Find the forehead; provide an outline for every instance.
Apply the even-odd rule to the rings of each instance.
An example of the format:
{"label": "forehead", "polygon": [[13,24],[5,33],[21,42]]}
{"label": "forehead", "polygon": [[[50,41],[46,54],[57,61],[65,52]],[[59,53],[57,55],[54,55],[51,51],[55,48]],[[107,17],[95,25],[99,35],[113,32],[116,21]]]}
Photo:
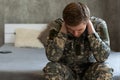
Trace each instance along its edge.
{"label": "forehead", "polygon": [[69,29],[74,30],[78,30],[82,29],[86,27],[86,23],[80,23],[79,25],[75,26],[71,26],[67,25],[66,27]]}

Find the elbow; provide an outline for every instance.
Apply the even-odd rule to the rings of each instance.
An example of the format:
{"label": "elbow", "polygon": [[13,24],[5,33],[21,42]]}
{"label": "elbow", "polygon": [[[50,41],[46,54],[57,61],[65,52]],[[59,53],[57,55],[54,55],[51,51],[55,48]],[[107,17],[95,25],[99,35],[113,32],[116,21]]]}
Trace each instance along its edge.
{"label": "elbow", "polygon": [[99,62],[105,62],[108,58],[110,54],[110,49],[103,51],[101,53],[97,53],[100,54],[96,57],[96,61]]}
{"label": "elbow", "polygon": [[58,62],[60,59],[57,57],[47,56],[48,60],[52,62]]}
{"label": "elbow", "polygon": [[59,52],[55,50],[50,50],[52,51],[46,52],[46,53],[48,60],[54,62],[58,62],[62,56],[62,52]]}
{"label": "elbow", "polygon": [[110,54],[110,50],[111,52],[110,48],[107,48],[103,53],[104,57],[103,55],[104,59],[105,62],[108,58]]}

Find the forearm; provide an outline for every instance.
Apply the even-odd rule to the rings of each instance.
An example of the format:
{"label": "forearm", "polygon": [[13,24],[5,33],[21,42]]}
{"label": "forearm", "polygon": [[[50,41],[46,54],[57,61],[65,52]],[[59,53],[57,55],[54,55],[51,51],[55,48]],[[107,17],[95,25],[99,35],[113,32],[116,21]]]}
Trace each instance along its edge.
{"label": "forearm", "polygon": [[52,61],[56,62],[59,61],[63,54],[65,44],[66,40],[66,38],[64,34],[60,33],[57,33],[59,34],[55,37],[53,38],[55,39],[50,40],[52,39],[48,39],[46,49],[46,54],[49,60]]}
{"label": "forearm", "polygon": [[103,41],[101,39],[97,33],[93,34],[95,33],[91,34],[89,34],[88,37],[90,44],[91,49],[96,60],[96,61],[101,62],[105,61],[108,57],[110,52],[110,47]]}

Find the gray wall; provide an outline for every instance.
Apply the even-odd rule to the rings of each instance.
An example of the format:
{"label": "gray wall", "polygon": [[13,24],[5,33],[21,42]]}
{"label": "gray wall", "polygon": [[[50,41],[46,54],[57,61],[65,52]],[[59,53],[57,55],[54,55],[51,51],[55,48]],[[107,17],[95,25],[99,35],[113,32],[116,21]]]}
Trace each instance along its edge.
{"label": "gray wall", "polygon": [[[66,5],[67,4],[74,1],[76,2],[79,1],[79,0],[6,0],[5,3],[5,23],[41,23],[39,22],[43,23],[48,22],[57,18],[57,17],[61,17],[62,15],[62,11],[63,9]],[[91,8],[91,12],[95,12],[93,14],[101,17],[103,15],[102,11],[102,7],[99,7],[101,3],[100,1],[94,0],[90,2],[87,2],[87,0],[86,1],[84,0],[80,0],[82,2],[86,3]],[[94,8],[95,7],[97,8]]]}
{"label": "gray wall", "polygon": [[[118,46],[119,44],[120,46],[120,31],[119,33],[120,28],[118,27],[120,24],[119,22],[118,24],[119,18],[119,14],[120,10],[118,10],[118,7],[120,7],[120,1],[118,0],[116,0],[116,2],[112,0],[0,0],[0,45],[4,44],[3,43],[3,25],[6,23],[47,23],[59,17],[62,17],[62,11],[65,6],[69,3],[75,1],[75,2],[80,1],[86,4],[87,4],[91,11],[91,15],[92,15],[103,18],[107,22],[109,31],[110,33],[111,42],[111,46],[112,50],[119,51],[120,51],[120,47]],[[115,36],[117,37],[115,39],[114,36]],[[116,35],[116,31],[118,34]],[[116,43],[118,44],[117,46]]]}
{"label": "gray wall", "polygon": [[105,0],[106,6],[106,8],[104,12],[105,12],[105,13],[104,17],[106,21],[108,24],[110,36],[111,42],[111,46],[112,50],[116,51],[120,51],[120,8],[119,10],[120,6],[120,0],[114,0],[116,1],[112,0]]}
{"label": "gray wall", "polygon": [[4,37],[3,38],[4,31],[3,33],[4,29],[3,27],[4,25],[4,4],[3,0],[0,0],[0,47],[2,45],[4,40],[3,41]]}
{"label": "gray wall", "polygon": [[58,17],[61,17],[61,14],[63,9],[66,4],[72,1],[78,1],[76,0],[6,0],[5,5],[5,23],[45,23],[55,19]]}

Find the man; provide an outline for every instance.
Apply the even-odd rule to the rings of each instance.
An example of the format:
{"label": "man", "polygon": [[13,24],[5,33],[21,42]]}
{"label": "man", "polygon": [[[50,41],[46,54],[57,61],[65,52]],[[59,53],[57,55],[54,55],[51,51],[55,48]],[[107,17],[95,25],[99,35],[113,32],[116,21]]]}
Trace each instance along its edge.
{"label": "man", "polygon": [[[102,19],[98,19],[94,17],[90,18],[90,12],[87,6],[79,2],[80,3],[71,3],[67,5],[63,11],[63,20],[61,19],[56,19],[54,23],[58,25],[49,26],[51,27],[48,38],[47,43],[46,47],[45,45],[46,50],[46,54],[49,61],[50,59],[50,61],[46,66],[44,69],[45,77],[48,80],[112,80],[112,69],[110,68],[104,63],[107,58],[108,58],[110,51],[110,46],[108,33],[106,24],[105,23]],[[95,28],[95,25],[93,26],[94,23],[98,25]],[[97,23],[94,22],[97,20]]]}

